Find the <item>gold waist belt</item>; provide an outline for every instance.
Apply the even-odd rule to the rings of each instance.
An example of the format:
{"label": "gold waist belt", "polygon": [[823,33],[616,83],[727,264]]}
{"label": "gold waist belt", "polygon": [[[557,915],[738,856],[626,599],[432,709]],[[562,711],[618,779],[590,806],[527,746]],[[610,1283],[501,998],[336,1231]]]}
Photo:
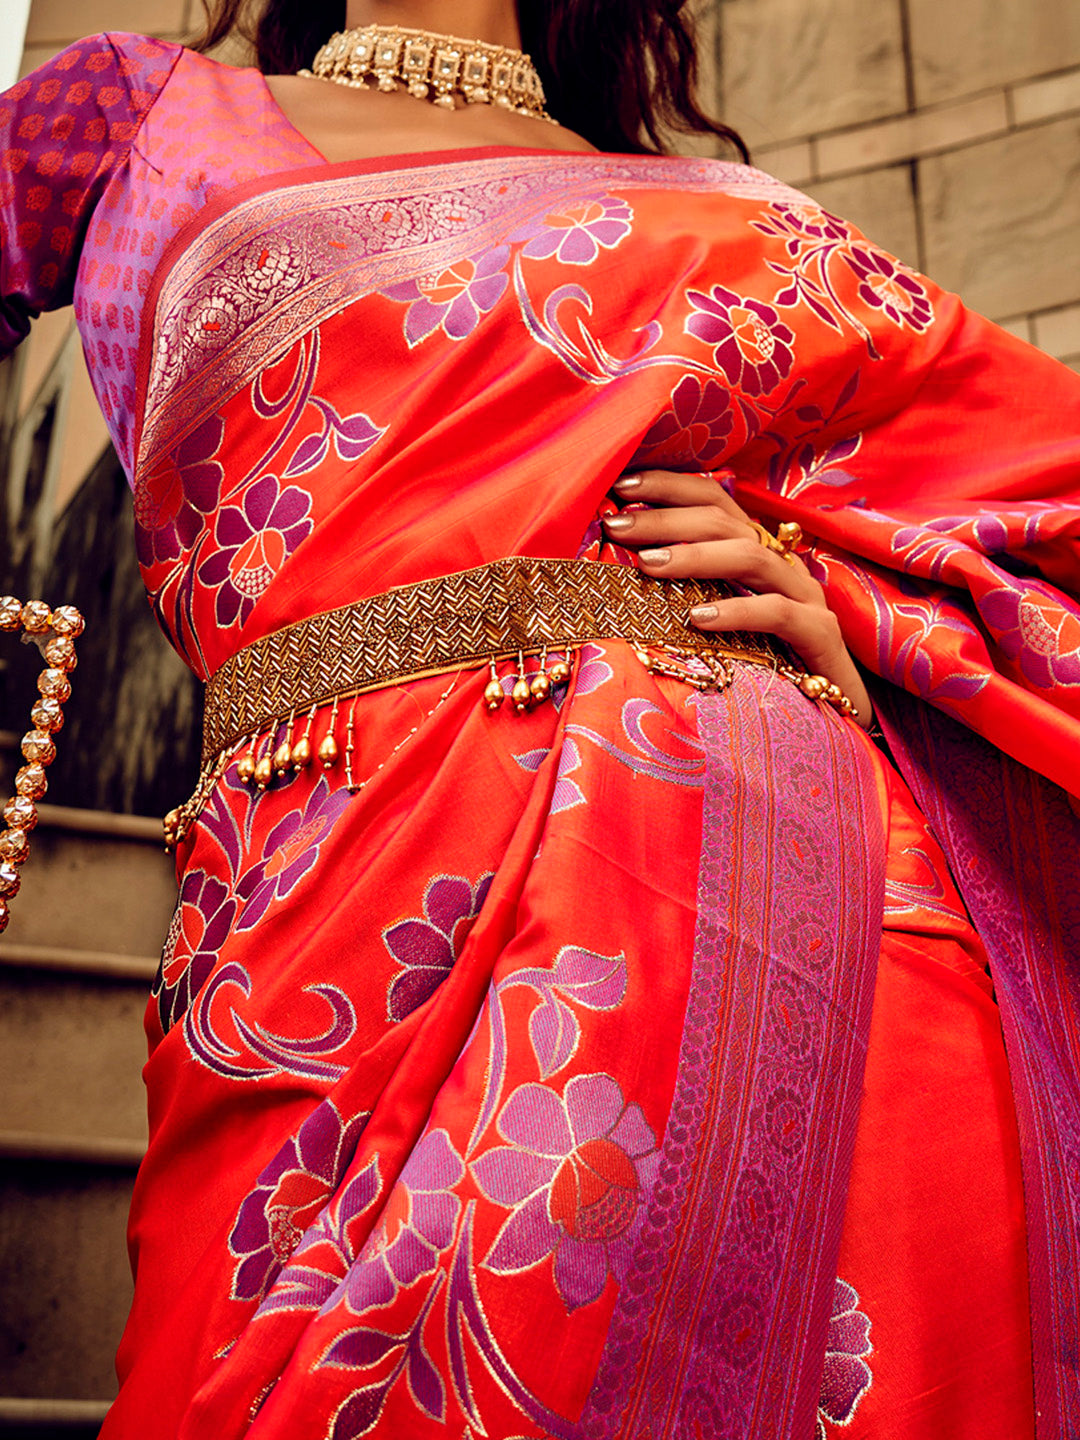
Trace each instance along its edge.
{"label": "gold waist belt", "polygon": [[699,653],[731,653],[772,666],[787,657],[769,637],[753,634],[709,635],[688,625],[689,608],[733,594],[732,589],[717,582],[656,580],[629,566],[572,560],[512,557],[461,572],[403,586],[309,618],[253,642],[227,661],[207,683],[202,758],[204,764],[235,743],[311,706],[430,675],[485,665],[491,660],[567,649],[587,641],[621,638],[636,646],[665,645]]}
{"label": "gold waist belt", "polygon": [[[494,670],[497,660],[517,659],[516,682],[508,696],[518,712],[540,702],[570,673],[570,651],[584,642],[618,638],[630,642],[647,668],[705,688],[729,684],[731,658],[767,666],[801,685],[814,698],[837,699],[824,692],[829,683],[795,669],[786,650],[771,636],[744,632],[706,633],[688,624],[689,609],[736,593],[721,581],[655,580],[633,567],[576,560],[511,557],[461,572],[402,586],[302,620],[250,644],[226,662],[206,683],[201,782],[192,799],[165,819],[167,842],[182,839],[241,741],[248,743],[240,762],[242,778],[261,787],[312,762],[311,719],[320,706],[348,699],[374,690],[441,673],[490,665],[491,677],[483,695],[489,710],[498,708],[508,690]],[[323,765],[333,764],[338,756],[333,721],[316,755]],[[527,678],[523,661],[523,656],[543,656],[539,670]],[[293,722],[307,713],[307,731],[293,744]],[[549,651],[566,657],[547,668]],[[352,752],[352,721],[350,717],[347,761]]]}

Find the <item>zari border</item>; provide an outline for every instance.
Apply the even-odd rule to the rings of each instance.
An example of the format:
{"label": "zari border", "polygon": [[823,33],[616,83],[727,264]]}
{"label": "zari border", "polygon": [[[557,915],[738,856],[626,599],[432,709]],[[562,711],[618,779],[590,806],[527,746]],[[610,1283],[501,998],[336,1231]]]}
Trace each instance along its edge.
{"label": "zari border", "polygon": [[209,206],[175,237],[157,270],[144,312],[137,414],[143,418],[135,446],[137,479],[213,409],[286,353],[296,339],[365,295],[429,273],[437,273],[504,240],[537,212],[614,187],[624,191],[663,189],[723,193],[748,200],[800,200],[792,189],[752,168],[718,161],[512,150],[499,154],[459,152],[455,159],[373,170],[368,165],[307,168],[241,187]]}
{"label": "zari border", "polygon": [[1063,791],[936,710],[888,686],[874,700],[902,772],[943,847],[964,900],[986,947],[1001,1015],[1019,1126],[1027,1224],[1037,1436],[1042,1440],[1071,1440],[1080,1433],[1080,1374],[1077,1357],[1080,1328],[1080,973],[1080,821]]}
{"label": "zari border", "polygon": [[883,913],[884,835],[875,779],[862,735],[748,675],[748,684],[696,700],[709,766],[706,783],[694,972],[659,1181],[630,1274],[621,1288],[606,1348],[579,1430],[591,1440],[679,1440],[698,1433],[722,1440],[787,1440],[813,1432],[862,1082]]}

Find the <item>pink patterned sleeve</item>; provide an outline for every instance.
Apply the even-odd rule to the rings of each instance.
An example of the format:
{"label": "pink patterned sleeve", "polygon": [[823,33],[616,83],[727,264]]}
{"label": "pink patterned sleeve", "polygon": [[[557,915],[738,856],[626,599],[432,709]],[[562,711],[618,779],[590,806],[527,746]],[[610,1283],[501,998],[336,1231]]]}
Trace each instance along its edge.
{"label": "pink patterned sleeve", "polygon": [[42,310],[69,305],[81,248],[95,207],[115,170],[126,162],[140,125],[161,91],[183,47],[138,36],[100,35],[76,42],[0,96],[0,356],[9,352],[26,334],[31,320]]}

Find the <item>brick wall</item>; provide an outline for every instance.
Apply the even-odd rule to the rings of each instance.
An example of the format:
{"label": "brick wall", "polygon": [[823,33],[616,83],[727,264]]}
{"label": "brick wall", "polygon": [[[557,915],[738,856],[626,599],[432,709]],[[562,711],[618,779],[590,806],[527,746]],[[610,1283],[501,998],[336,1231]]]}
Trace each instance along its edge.
{"label": "brick wall", "polygon": [[[698,0],[720,60],[706,67],[724,114],[750,141],[756,162],[861,226],[873,239],[963,297],[975,308],[1080,369],[1080,5],[1077,0]],[[196,0],[31,0],[23,74],[75,38],[106,28],[181,38],[202,16]],[[58,502],[65,505],[106,440],[85,373],[75,364],[70,389],[68,430],[59,464]],[[21,404],[27,405],[69,325],[68,313],[44,318],[23,362]]]}
{"label": "brick wall", "polygon": [[718,0],[721,105],[725,118],[743,132],[759,164],[858,224],[870,237],[961,295],[971,306],[1080,370],[1080,4],[1075,0]]}

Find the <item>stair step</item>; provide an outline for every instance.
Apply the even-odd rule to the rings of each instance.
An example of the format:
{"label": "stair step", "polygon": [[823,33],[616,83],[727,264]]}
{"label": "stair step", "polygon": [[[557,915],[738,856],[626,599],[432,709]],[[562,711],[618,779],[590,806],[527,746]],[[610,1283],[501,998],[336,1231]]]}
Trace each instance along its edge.
{"label": "stair step", "polygon": [[56,971],[69,974],[86,974],[102,979],[137,982],[148,988],[156,976],[159,964],[158,958],[121,955],[112,953],[13,943],[5,940],[0,955],[0,966],[23,967],[34,970]]}
{"label": "stair step", "polygon": [[0,1162],[34,1161],[60,1164],[136,1170],[147,1150],[145,1139],[75,1135],[23,1130],[1,1130],[0,1135]]}
{"label": "stair step", "polygon": [[95,952],[142,959],[160,949],[175,905],[176,892],[173,861],[163,852],[159,822],[143,817],[124,816],[41,805],[29,860],[22,869],[23,885],[11,908],[11,924],[0,946],[0,953],[30,945],[42,949]]}
{"label": "stair step", "polygon": [[55,1431],[69,1437],[79,1434],[94,1435],[100,1427],[111,1402],[107,1400],[62,1400],[0,1396],[0,1435],[10,1437],[13,1433],[33,1435],[40,1440],[44,1431]]}
{"label": "stair step", "polygon": [[147,1056],[143,1022],[148,996],[146,978],[122,979],[90,973],[15,965],[9,953],[0,967],[0,1093],[3,1097],[4,1125],[9,1129],[89,1138],[104,1135],[140,1142],[146,1135],[145,1092],[140,1075]]}
{"label": "stair step", "polygon": [[157,818],[59,806],[44,803],[37,806],[39,825],[76,833],[118,837],[140,841],[164,853],[162,823]]}
{"label": "stair step", "polygon": [[146,1052],[142,1021],[159,949],[176,903],[173,864],[162,850],[158,821],[43,805],[8,932],[0,943],[0,1089],[4,1129],[0,1133],[0,1438],[93,1440],[115,1389],[114,1356],[132,1298],[125,1229],[135,1171],[145,1151],[145,1098],[140,1076]]}
{"label": "stair step", "polygon": [[[128,1165],[72,1165],[8,1157],[0,1168],[0,1392],[11,1399],[102,1402],[115,1394],[114,1354],[131,1301],[132,1286],[126,1248],[126,1221],[133,1181]],[[53,1430],[63,1417],[54,1411]]]}

